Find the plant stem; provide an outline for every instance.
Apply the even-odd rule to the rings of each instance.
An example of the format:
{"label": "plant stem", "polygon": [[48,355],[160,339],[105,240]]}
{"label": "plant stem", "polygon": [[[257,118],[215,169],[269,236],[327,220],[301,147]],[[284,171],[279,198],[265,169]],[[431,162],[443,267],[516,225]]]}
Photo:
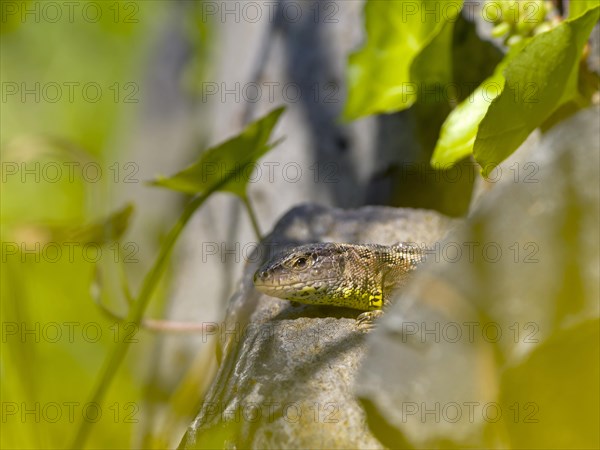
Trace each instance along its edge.
{"label": "plant stem", "polygon": [[260,241],[262,240],[262,237],[258,223],[257,218],[252,207],[248,197],[244,196],[242,200],[249,216],[251,221],[252,226],[256,236],[257,240]]}
{"label": "plant stem", "polygon": [[[127,321],[139,326],[146,308],[165,268],[172,249],[181,232],[195,211],[203,204],[206,199],[224,183],[220,183],[203,194],[191,200],[174,226],[167,235],[161,247],[157,259],[145,278],[138,299],[132,306],[127,316]],[[100,404],[128,350],[129,344],[128,340],[120,340],[114,347],[106,360],[90,400],[91,403]],[[72,443],[71,447],[75,449],[83,448],[91,430],[93,423],[89,421],[83,420]]]}

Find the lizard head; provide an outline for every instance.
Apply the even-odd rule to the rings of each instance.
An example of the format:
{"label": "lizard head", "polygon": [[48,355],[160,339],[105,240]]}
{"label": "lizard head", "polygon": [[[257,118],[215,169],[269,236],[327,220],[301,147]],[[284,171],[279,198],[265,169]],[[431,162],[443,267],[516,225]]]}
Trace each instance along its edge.
{"label": "lizard head", "polygon": [[338,244],[330,243],[321,243],[317,244],[309,244],[296,247],[282,255],[274,258],[267,262],[257,270],[254,276],[255,287],[260,291],[271,296],[306,303],[321,303],[323,298],[336,282],[343,278],[344,268],[343,247]]}

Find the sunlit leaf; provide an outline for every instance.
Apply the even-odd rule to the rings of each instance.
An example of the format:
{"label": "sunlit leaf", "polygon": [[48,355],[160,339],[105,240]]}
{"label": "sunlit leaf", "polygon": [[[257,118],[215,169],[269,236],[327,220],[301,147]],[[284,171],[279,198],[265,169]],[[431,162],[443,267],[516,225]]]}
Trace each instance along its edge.
{"label": "sunlit leaf", "polygon": [[[433,89],[436,83],[448,83],[452,81],[453,68],[452,47],[452,38],[456,16],[460,11],[455,3],[455,7],[446,13],[455,13],[451,16],[447,16],[434,31],[420,53],[416,54],[410,67],[410,80],[413,84],[413,86],[419,88],[416,94],[409,97],[412,104],[419,96],[420,90]],[[425,14],[425,18],[430,17]]]}
{"label": "sunlit leaf", "polygon": [[[451,65],[449,61],[451,44],[451,30],[456,16],[459,12],[463,2],[453,2],[452,8],[448,8],[446,2],[427,0],[413,2],[368,0],[365,9],[365,20],[368,39],[362,48],[350,55],[348,63],[348,79],[349,93],[343,116],[348,120],[371,114],[398,111],[408,108],[417,100],[420,82],[443,81],[451,71]],[[427,50],[428,57],[417,60],[420,54]]]}
{"label": "sunlit leaf", "polygon": [[576,18],[582,15],[588,11],[598,6],[598,0],[571,0],[568,4],[568,18],[572,19]]}
{"label": "sunlit leaf", "polygon": [[493,75],[488,78],[449,114],[442,127],[431,161],[434,167],[443,167],[452,165],[472,153],[479,125],[486,114],[493,100],[498,97],[504,88],[505,82],[503,72],[507,65],[524,46],[527,40],[520,45],[513,46],[496,68]]}
{"label": "sunlit leaf", "polygon": [[[257,160],[278,143],[269,144],[268,141],[275,126],[284,109],[283,107],[274,110],[262,118],[250,124],[237,136],[217,146],[211,148],[202,153],[199,159],[191,165],[170,177],[160,177],[151,184],[190,194],[198,194],[206,192],[218,185],[224,183],[218,190],[231,192],[243,198],[246,196],[246,186],[254,168]],[[225,181],[229,176],[230,180]]]}
{"label": "sunlit leaf", "polygon": [[582,50],[592,29],[598,20],[600,8],[598,7],[575,19],[567,20],[552,30],[534,37],[529,43],[509,64],[504,73],[506,80],[505,89],[490,106],[487,113],[480,124],[474,146],[474,157],[483,168],[483,175],[487,176],[493,168],[507,157],[562,104],[574,99],[578,96],[577,81]]}

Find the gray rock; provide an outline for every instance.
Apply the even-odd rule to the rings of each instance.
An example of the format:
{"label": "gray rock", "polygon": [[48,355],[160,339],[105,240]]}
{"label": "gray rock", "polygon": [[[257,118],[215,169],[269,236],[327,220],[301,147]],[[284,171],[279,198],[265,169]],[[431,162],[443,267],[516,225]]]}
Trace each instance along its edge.
{"label": "gray rock", "polygon": [[599,175],[600,158],[599,109],[585,110],[547,132],[537,144],[517,151],[509,165],[505,164],[499,181],[479,199],[467,222],[436,247],[436,252],[399,297],[376,331],[369,338],[367,355],[356,382],[357,392],[367,409],[372,431],[384,445],[417,448],[441,448],[473,446],[480,448],[598,448],[599,397],[598,322],[600,315],[599,206],[600,202]]}
{"label": "gray rock", "polygon": [[[360,27],[363,1],[318,3],[303,0],[287,2],[253,2],[244,10],[244,2],[179,2],[179,7],[190,17],[196,16],[215,33],[208,39],[215,47],[210,55],[210,63],[198,83],[219,90],[213,95],[200,95],[194,111],[171,120],[187,128],[188,148],[194,152],[187,156],[186,163],[196,157],[198,149],[218,144],[240,132],[245,124],[282,105],[287,108],[274,133],[272,141],[285,137],[284,142],[260,160],[247,189],[263,232],[271,228],[277,219],[295,205],[305,202],[318,202],[326,206],[357,207],[364,203],[364,182],[374,170],[376,135],[376,118],[369,118],[343,126],[337,122],[345,101],[345,69],[347,54],[360,43],[364,33]],[[219,193],[212,197],[192,219],[184,231],[177,249],[173,278],[164,317],[174,321],[215,322],[223,317],[227,301],[235,291],[236,283],[242,276],[242,249],[257,245],[251,223],[239,199],[229,194]],[[212,344],[201,337],[158,336],[156,385],[160,391],[171,392],[186,374],[189,367],[213,354]],[[168,175],[185,166],[185,162],[170,160],[172,152],[156,151],[164,156],[163,167],[140,179],[151,179],[158,173]],[[157,139],[154,134],[140,133],[153,143],[142,148],[172,148],[171,139],[178,143],[185,134],[177,127],[177,136],[167,135],[167,143]],[[152,196],[166,194],[172,207],[177,194],[144,188],[149,198],[143,204],[154,204]],[[241,11],[260,12],[260,20],[245,20]],[[198,130],[211,131],[200,135],[200,142],[191,140],[188,135]],[[247,87],[254,84],[260,87],[260,100],[254,101],[255,92]],[[214,373],[205,368],[199,386]],[[294,101],[297,88],[302,97]],[[206,15],[201,12],[213,10],[217,13]],[[158,212],[164,214],[163,205]]]}
{"label": "gray rock", "polygon": [[332,307],[326,308],[306,305],[294,306],[290,302],[260,295],[253,287],[252,278],[254,272],[264,259],[290,245],[321,241],[392,244],[401,240],[429,244],[438,241],[456,221],[432,211],[378,207],[366,207],[355,210],[328,209],[320,206],[307,205],[293,209],[281,219],[271,234],[251,256],[238,290],[231,300],[225,323],[219,329],[223,356],[220,368],[197,417],[188,430],[180,448],[214,447],[247,448],[382,448],[367,427],[365,413],[355,398],[352,388],[355,375],[366,351],[365,334],[356,329],[355,318],[360,311]]}

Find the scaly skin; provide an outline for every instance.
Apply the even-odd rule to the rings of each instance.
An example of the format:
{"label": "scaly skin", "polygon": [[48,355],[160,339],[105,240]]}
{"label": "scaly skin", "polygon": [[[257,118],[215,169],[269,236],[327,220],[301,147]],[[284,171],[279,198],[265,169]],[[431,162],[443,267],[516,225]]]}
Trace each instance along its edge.
{"label": "scaly skin", "polygon": [[356,245],[352,244],[317,243],[299,246],[265,263],[254,275],[254,284],[259,291],[271,296],[307,304],[341,306],[369,312],[362,314],[358,317],[359,324],[369,324],[380,315],[382,309],[388,302],[391,291],[405,283],[409,273],[415,269],[419,263],[425,259],[426,250],[415,245],[403,243],[388,246],[373,244]]}

